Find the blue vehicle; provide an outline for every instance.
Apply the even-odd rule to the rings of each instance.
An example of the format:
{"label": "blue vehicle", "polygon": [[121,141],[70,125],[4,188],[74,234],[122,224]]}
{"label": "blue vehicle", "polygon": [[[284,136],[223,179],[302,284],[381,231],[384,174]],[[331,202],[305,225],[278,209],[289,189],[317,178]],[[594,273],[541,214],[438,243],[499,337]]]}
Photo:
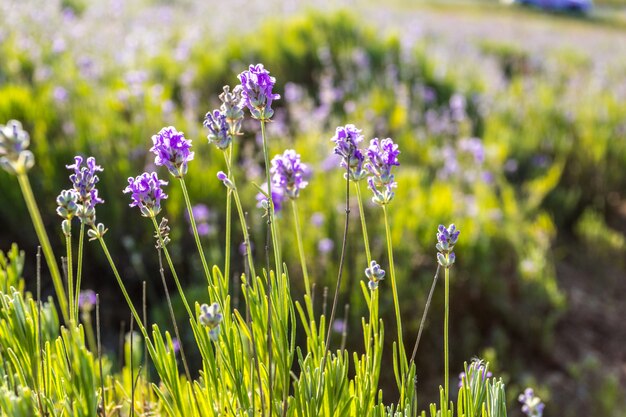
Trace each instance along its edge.
{"label": "blue vehicle", "polygon": [[515,3],[552,11],[563,11],[581,13],[587,13],[592,10],[593,4],[592,0],[514,0]]}

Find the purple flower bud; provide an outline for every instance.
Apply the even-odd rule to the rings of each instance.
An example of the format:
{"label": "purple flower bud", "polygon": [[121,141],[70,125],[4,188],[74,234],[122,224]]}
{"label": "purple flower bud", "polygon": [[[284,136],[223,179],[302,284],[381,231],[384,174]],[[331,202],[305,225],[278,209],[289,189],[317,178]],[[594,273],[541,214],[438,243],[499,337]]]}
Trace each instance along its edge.
{"label": "purple flower bud", "polygon": [[200,314],[198,320],[202,325],[208,327],[210,336],[213,341],[217,341],[219,333],[219,326],[222,321],[223,317],[220,312],[220,308],[218,303],[214,303],[210,306],[206,304],[202,304],[200,308]]}
{"label": "purple flower bud", "polygon": [[160,202],[168,197],[162,189],[162,185],[167,185],[166,181],[160,180],[155,172],[149,173],[144,173],[134,178],[130,177],[128,179],[129,185],[122,191],[125,193],[131,193],[131,197],[132,201],[130,207],[139,207],[143,216],[152,217],[156,216],[161,210]]}
{"label": "purple flower bud", "polygon": [[519,402],[522,403],[522,412],[529,417],[542,417],[545,405],[541,401],[539,397],[535,396],[534,392],[532,388],[526,388],[523,394],[520,394],[518,398]]}
{"label": "purple flower bud", "polygon": [[207,138],[209,142],[214,144],[219,149],[224,150],[228,148],[232,142],[232,136],[226,115],[218,110],[214,110],[206,114],[203,124],[210,132]]}
{"label": "purple flower bud", "polygon": [[439,265],[445,268],[450,268],[455,262],[455,254],[453,249],[457,242],[460,232],[453,223],[447,228],[443,225],[438,225],[437,240],[436,248],[439,252],[437,258]]}
{"label": "purple flower bud", "polygon": [[80,291],[79,296],[78,302],[79,308],[83,313],[89,313],[93,308],[96,304],[97,299],[96,294],[93,290],[88,289],[86,290]]}
{"label": "purple flower bud", "polygon": [[[274,212],[276,213],[282,210],[283,204],[285,200],[285,194],[283,189],[272,186],[272,200],[274,207]],[[257,203],[257,207],[262,208],[267,208],[267,198],[265,194],[259,192],[256,196]],[[264,184],[260,187],[267,193],[267,183],[262,183]]]}
{"label": "purple flower bud", "polygon": [[222,181],[225,186],[230,189],[232,189],[234,188],[234,184],[232,182],[228,177],[223,171],[219,171],[217,174],[217,176],[218,180]]}
{"label": "purple flower bud", "polygon": [[367,160],[364,167],[373,175],[368,178],[368,187],[374,194],[373,201],[380,205],[388,204],[395,196],[393,189],[398,187],[394,176],[391,172],[393,166],[399,166],[398,156],[400,152],[398,149],[398,145],[394,143],[392,139],[388,138],[381,140],[375,138],[370,141],[370,145],[367,151]]}
{"label": "purple flower bud", "polygon": [[187,163],[194,159],[194,152],[190,152],[191,144],[191,140],[187,140],[182,132],[178,132],[173,126],[162,128],[158,134],[152,136],[153,146],[149,151],[155,153],[155,164],[159,166],[166,166],[170,173],[176,177],[180,178],[186,174],[188,168]]}
{"label": "purple flower bud", "polygon": [[370,266],[365,269],[365,276],[369,279],[368,286],[371,290],[377,290],[379,281],[384,280],[385,275],[385,271],[381,267],[375,260],[372,260]]}
{"label": "purple flower bud", "polygon": [[328,238],[322,238],[318,243],[318,249],[320,253],[325,254],[331,252],[334,248],[334,243],[332,239]]}
{"label": "purple flower bud", "polygon": [[293,150],[285,150],[282,155],[277,155],[272,159],[271,164],[270,173],[272,177],[272,191],[275,188],[283,190],[287,197],[294,199],[299,196],[299,191],[307,186],[310,172],[307,166],[301,162],[300,155]]}
{"label": "purple flower bud", "polygon": [[260,120],[268,120],[272,117],[273,113],[271,106],[273,100],[281,98],[279,94],[273,94],[272,90],[275,84],[275,78],[270,76],[268,71],[264,67],[262,63],[255,65],[250,65],[248,70],[243,72],[238,75],[242,89],[242,96],[253,117]]}
{"label": "purple flower bud", "polygon": [[364,156],[362,152],[358,147],[359,143],[363,141],[363,136],[360,134],[361,130],[357,129],[353,124],[337,127],[335,135],[330,139],[335,145],[333,150],[334,154],[341,156],[340,166],[345,169],[349,168],[349,180],[354,181],[359,181],[365,177],[366,173],[363,169]]}

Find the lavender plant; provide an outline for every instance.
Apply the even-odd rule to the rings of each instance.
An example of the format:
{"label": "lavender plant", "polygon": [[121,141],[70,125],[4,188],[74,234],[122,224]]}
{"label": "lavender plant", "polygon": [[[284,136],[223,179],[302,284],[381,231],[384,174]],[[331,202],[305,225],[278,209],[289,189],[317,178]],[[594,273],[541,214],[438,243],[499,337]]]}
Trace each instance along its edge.
{"label": "lavender plant", "polygon": [[[174,128],[168,126],[152,137],[156,166],[165,166],[180,184],[208,286],[202,303],[189,304],[170,253],[170,227],[166,218],[159,219],[168,196],[163,188],[169,184],[152,172],[129,178],[123,193],[130,195],[131,203],[154,227],[160,269],[176,337],[154,325],[149,328],[145,310],[142,318],[130,297],[120,273],[103,239],[107,229],[102,223],[96,224],[95,205],[102,203],[95,186],[103,169],[92,158],[76,157],[71,178],[73,188],[59,193],[57,213],[63,218],[62,229],[66,237],[69,309],[59,307],[70,319],[60,331],[53,302],[43,305],[16,284],[22,267],[10,267],[0,253],[0,276],[8,276],[13,284],[0,286],[0,378],[0,409],[5,413],[45,416],[117,414],[127,415],[212,416],[234,415],[261,416],[418,416],[415,376],[416,363],[407,360],[397,288],[388,208],[397,187],[394,168],[399,166],[399,147],[390,139],[372,139],[367,150],[358,148],[364,137],[353,124],[338,128],[332,139],[346,186],[346,220],[336,289],[329,318],[317,311],[308,271],[297,202],[311,178],[311,171],[295,150],[287,149],[270,160],[265,126],[274,114],[271,103],[280,96],[272,92],[276,81],[260,63],[239,74],[241,86],[223,89],[221,109],[207,113],[205,120],[209,142],[223,152],[227,172],[219,171],[216,178],[227,188],[227,222],[230,222],[230,198],[234,198],[241,224],[247,268],[240,278],[246,313],[231,305],[229,282],[230,259],[225,260],[225,277],[216,265],[209,271],[195,219],[199,212],[191,203],[185,184],[189,163],[194,157],[190,141]],[[131,335],[125,344],[126,358],[124,368],[116,373],[100,352],[99,306],[97,294],[80,290],[83,227],[91,240],[98,240],[131,312]],[[232,169],[233,139],[242,133],[244,104],[260,123],[267,181],[265,191],[259,187],[268,227],[267,263],[257,276],[244,207]],[[363,352],[345,350],[346,318],[341,324],[343,342],[338,350],[332,350],[331,330],[340,322],[334,320],[347,245],[351,184],[356,190],[366,259],[360,284],[370,317],[362,319]],[[503,383],[492,379],[484,362],[472,362],[463,375],[458,400],[458,416],[498,417],[507,416]],[[437,229],[438,264],[445,269],[445,301],[444,341],[445,382],[439,406],[430,406],[431,416],[453,416],[449,387],[448,346],[449,270],[455,261],[454,248],[460,232],[453,225]],[[305,308],[292,298],[290,277],[281,256],[278,205],[291,203],[305,291]],[[392,361],[399,393],[397,402],[384,400],[378,383],[384,355],[384,324],[378,315],[379,297],[388,297],[385,278],[389,277],[397,330],[392,353],[384,360]],[[187,364],[161,261],[162,252],[185,308],[194,342],[202,360],[198,378],[194,379]],[[374,201],[383,211],[388,263],[386,270],[372,257],[360,185],[366,179]],[[72,276],[71,221],[77,216],[81,221],[76,287]],[[4,157],[15,173],[23,171],[15,146]],[[152,380],[139,368],[149,366],[149,359],[158,379]],[[231,224],[227,224],[225,256],[230,257]],[[306,344],[296,347],[296,331],[304,329]],[[91,312],[96,305],[97,343],[91,326]],[[12,123],[11,142],[26,136]],[[23,262],[13,251],[9,258],[13,264]],[[59,301],[66,295],[62,286],[56,290]],[[269,263],[269,236],[275,263]],[[145,345],[146,357],[141,359],[141,339]],[[184,374],[178,371],[178,360],[183,360]],[[142,335],[133,334],[134,324]]]}

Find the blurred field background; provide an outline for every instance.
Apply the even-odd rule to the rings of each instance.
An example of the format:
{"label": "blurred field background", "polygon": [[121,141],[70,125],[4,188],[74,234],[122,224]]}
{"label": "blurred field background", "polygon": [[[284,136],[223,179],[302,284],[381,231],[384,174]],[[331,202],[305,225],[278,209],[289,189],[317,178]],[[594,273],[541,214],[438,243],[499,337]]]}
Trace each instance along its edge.
{"label": "blurred field background", "polygon": [[[193,202],[207,205],[205,248],[212,264],[223,265],[224,190],[214,175],[224,168],[221,156],[207,144],[201,122],[205,113],[218,105],[217,94],[251,63],[263,62],[276,78],[281,97],[269,134],[272,154],[293,146],[315,170],[308,189],[301,194],[300,205],[309,267],[317,285],[316,304],[321,311],[323,286],[334,287],[342,227],[342,178],[328,142],[336,126],[354,122],[367,137],[393,137],[401,146],[398,195],[390,208],[403,315],[408,321],[405,338],[413,342],[436,265],[434,243],[437,224],[455,222],[462,231],[452,283],[451,364],[455,374],[473,356],[485,357],[506,381],[512,410],[517,409],[516,395],[530,384],[547,403],[545,416],[626,416],[626,174],[626,5],[623,0],[597,1],[590,16],[563,15],[489,1],[453,2],[295,1],[231,2],[120,0],[10,0],[0,2],[0,124],[12,118],[22,120],[30,134],[37,163],[30,176],[58,257],[63,252],[59,218],[54,214],[56,194],[68,186],[66,166],[75,154],[94,155],[104,168],[99,186],[106,204],[98,209],[98,219],[109,227],[109,242],[127,283],[139,301],[142,280],[147,280],[151,317],[167,327],[150,224],[129,208],[122,191],[128,177],[153,168],[149,137],[171,123],[193,140],[196,158],[190,166],[188,184]],[[37,242],[14,177],[0,173],[0,249],[7,250],[14,241],[27,252],[29,285],[34,286],[34,258]],[[249,183],[263,179],[258,127],[252,122],[238,145],[237,170],[249,214],[258,262],[263,262],[264,221],[255,206],[255,190]],[[421,408],[436,397],[434,388],[441,383],[443,291],[437,291],[417,361]],[[172,188],[164,209],[172,227],[172,253],[191,293],[204,293],[203,281],[177,186]],[[88,245],[84,286],[102,293],[110,349],[115,349],[120,320],[127,320],[126,308],[100,251]],[[359,285],[365,263],[357,216],[353,216],[341,304],[349,303],[349,340],[360,341],[360,318],[364,309]],[[280,217],[284,249],[294,289],[303,290],[289,212]],[[375,207],[367,206],[374,259],[385,259],[384,235]],[[391,296],[381,296],[381,312],[392,321]],[[242,258],[234,259],[234,272],[243,273]],[[392,388],[391,373],[384,376]],[[391,387],[384,395],[396,396]]]}

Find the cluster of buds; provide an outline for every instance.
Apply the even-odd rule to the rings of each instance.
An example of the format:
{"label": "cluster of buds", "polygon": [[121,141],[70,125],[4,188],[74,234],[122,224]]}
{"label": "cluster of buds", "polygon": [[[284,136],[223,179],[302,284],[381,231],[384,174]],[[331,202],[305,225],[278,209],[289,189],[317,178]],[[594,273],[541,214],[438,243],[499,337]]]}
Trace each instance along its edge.
{"label": "cluster of buds", "polygon": [[[73,190],[78,198],[78,208],[76,215],[85,225],[92,226],[95,224],[96,216],[96,205],[105,202],[98,195],[98,191],[95,185],[99,182],[99,178],[96,173],[104,170],[101,166],[97,165],[94,157],[87,158],[85,165],[83,165],[84,159],[80,156],[74,156],[75,163],[71,165],[65,167],[75,172],[69,177],[73,185]],[[56,211],[63,217],[59,210]],[[60,205],[59,198],[57,201]]]}
{"label": "cluster of buds", "polygon": [[56,200],[58,205],[56,211],[59,216],[63,218],[62,227],[63,233],[67,236],[71,236],[71,221],[77,214],[80,207],[78,203],[79,201],[79,194],[73,189],[61,191]]}
{"label": "cluster of buds", "polygon": [[371,266],[365,269],[365,274],[369,281],[368,284],[369,289],[373,291],[377,289],[379,281],[384,280],[385,272],[378,263],[374,260],[372,260],[370,265]]}
{"label": "cluster of buds", "polygon": [[231,91],[229,86],[223,86],[223,92],[219,97],[222,103],[219,109],[214,109],[206,114],[203,124],[209,131],[207,138],[209,143],[213,143],[218,149],[225,150],[230,146],[234,137],[241,134],[241,128],[244,116],[243,108],[244,102],[242,95],[242,86],[238,85]]}
{"label": "cluster of buds", "polygon": [[394,176],[391,172],[393,166],[399,166],[398,156],[400,152],[398,149],[398,145],[394,143],[392,139],[388,138],[380,140],[377,137],[371,140],[369,148],[367,150],[367,161],[364,165],[371,175],[368,179],[368,186],[374,195],[373,200],[377,205],[386,205],[394,198],[395,194],[393,190],[397,187]]}
{"label": "cluster of buds", "polygon": [[542,417],[545,405],[538,396],[535,395],[532,388],[526,388],[523,393],[519,395],[518,399],[521,404],[522,402],[522,411],[526,416],[531,417]]}
{"label": "cluster of buds", "polygon": [[24,174],[34,166],[35,159],[33,153],[28,148],[30,141],[28,133],[24,131],[20,122],[15,120],[11,120],[5,125],[0,125],[0,166],[6,171],[11,174]]}
{"label": "cluster of buds", "polygon": [[155,232],[156,243],[155,245],[156,249],[163,249],[171,240],[169,236],[170,228],[168,224],[168,218],[163,217],[159,225],[158,232]]}
{"label": "cluster of buds", "polygon": [[308,184],[308,179],[310,175],[310,171],[307,165],[301,162],[300,154],[297,154],[295,150],[290,149],[284,151],[283,155],[279,154],[272,159],[270,171],[272,183],[272,192],[275,188],[282,190],[283,195],[292,199],[296,199],[299,195],[300,190],[304,189]]}
{"label": "cluster of buds", "polygon": [[437,256],[438,264],[445,268],[449,268],[455,263],[455,254],[453,249],[457,242],[460,232],[453,223],[447,228],[440,224],[438,228],[436,249],[438,250]]}
{"label": "cluster of buds", "polygon": [[363,137],[361,134],[361,130],[356,128],[352,123],[348,125],[337,127],[335,134],[330,140],[336,145],[333,150],[334,154],[338,155],[342,158],[340,166],[348,171],[344,176],[348,179],[355,182],[362,180],[367,176],[367,171],[363,170],[363,165],[365,158],[362,151],[359,148],[359,143],[363,141]]}
{"label": "cluster of buds", "polygon": [[213,341],[217,341],[219,334],[219,327],[223,319],[223,317],[220,312],[220,308],[218,303],[214,303],[209,306],[208,304],[202,304],[200,308],[199,323],[205,326],[209,329],[209,336]]}

